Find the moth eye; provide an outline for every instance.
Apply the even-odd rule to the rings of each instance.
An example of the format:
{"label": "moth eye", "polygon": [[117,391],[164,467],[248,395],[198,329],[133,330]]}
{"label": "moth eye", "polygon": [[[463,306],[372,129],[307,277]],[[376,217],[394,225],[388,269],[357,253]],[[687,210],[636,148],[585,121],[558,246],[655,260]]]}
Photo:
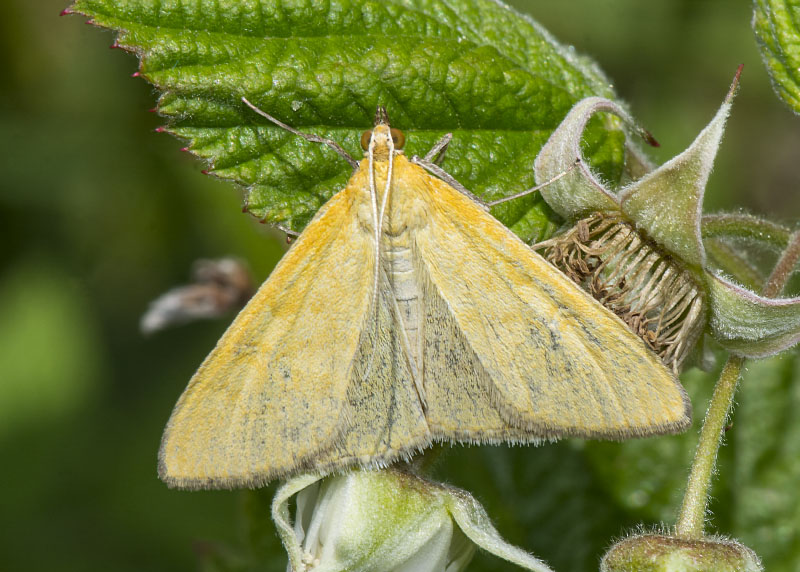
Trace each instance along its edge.
{"label": "moth eye", "polygon": [[403,149],[405,142],[405,137],[403,132],[399,129],[391,128],[391,134],[394,145],[396,149]]}
{"label": "moth eye", "polygon": [[369,147],[369,143],[372,135],[372,130],[367,130],[362,133],[360,143],[363,150],[367,151]]}

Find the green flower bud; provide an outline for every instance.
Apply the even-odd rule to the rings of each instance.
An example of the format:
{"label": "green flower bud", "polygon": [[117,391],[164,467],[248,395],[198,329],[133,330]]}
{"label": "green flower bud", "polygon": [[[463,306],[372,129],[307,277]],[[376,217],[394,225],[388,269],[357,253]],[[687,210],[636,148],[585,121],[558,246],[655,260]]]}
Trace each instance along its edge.
{"label": "green flower bud", "polygon": [[706,537],[702,539],[685,539],[668,536],[649,534],[643,534],[624,539],[616,544],[606,553],[601,562],[601,572],[761,572],[763,568],[757,556],[752,550],[736,541],[722,538]]}

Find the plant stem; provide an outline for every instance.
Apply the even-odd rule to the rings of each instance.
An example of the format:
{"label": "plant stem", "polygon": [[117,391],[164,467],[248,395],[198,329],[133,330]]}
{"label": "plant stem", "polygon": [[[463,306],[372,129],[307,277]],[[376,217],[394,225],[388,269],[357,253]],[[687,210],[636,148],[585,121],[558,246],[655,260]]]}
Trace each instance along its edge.
{"label": "plant stem", "polygon": [[747,288],[754,291],[762,287],[765,282],[765,274],[752,264],[742,253],[741,249],[724,240],[716,238],[708,238],[703,240],[707,255],[714,264]]}
{"label": "plant stem", "polygon": [[734,214],[714,214],[702,216],[701,229],[703,238],[741,238],[753,240],[779,248],[785,248],[792,239],[792,232],[788,227],[752,215]]}
{"label": "plant stem", "polygon": [[712,474],[725,425],[744,359],[737,356],[730,356],[715,387],[704,421],[676,528],[676,536],[686,538],[702,538],[704,533],[704,522]]}
{"label": "plant stem", "polygon": [[782,292],[794,269],[800,257],[800,231],[792,234],[788,244],[774,268],[766,283],[762,293],[766,297],[773,298],[777,296]]}
{"label": "plant stem", "polygon": [[[686,538],[702,538],[704,534],[704,524],[712,473],[735,392],[745,359],[738,356],[730,356],[715,387],[704,421],[675,531],[676,536]],[[800,258],[800,231],[792,234],[785,249],[764,286],[763,293],[765,297],[774,297],[780,294]]]}

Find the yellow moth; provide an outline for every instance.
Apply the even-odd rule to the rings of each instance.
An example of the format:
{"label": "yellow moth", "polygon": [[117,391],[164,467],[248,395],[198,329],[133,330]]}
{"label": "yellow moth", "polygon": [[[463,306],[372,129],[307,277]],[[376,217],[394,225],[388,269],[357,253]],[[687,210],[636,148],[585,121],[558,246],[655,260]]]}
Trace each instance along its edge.
{"label": "yellow moth", "polygon": [[164,434],[159,457],[159,474],[169,485],[184,488],[227,488],[262,485],[272,479],[307,471],[330,472],[355,465],[384,466],[439,441],[478,443],[525,443],[571,436],[614,439],[679,431],[690,423],[690,403],[679,381],[624,323],[534,252],[475,201],[446,182],[432,176],[403,154],[399,132],[390,128],[384,111],[379,107],[375,128],[361,139],[366,152],[345,188],[332,197],[320,210],[202,364],[175,407]]}

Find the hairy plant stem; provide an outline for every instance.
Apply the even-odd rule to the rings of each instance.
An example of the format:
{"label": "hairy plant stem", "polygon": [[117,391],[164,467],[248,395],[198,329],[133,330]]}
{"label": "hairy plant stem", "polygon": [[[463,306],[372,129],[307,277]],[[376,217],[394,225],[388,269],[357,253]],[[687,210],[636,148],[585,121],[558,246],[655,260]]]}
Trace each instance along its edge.
{"label": "hairy plant stem", "polygon": [[762,287],[765,282],[765,276],[763,272],[747,259],[740,248],[723,239],[709,238],[703,241],[709,259],[714,265],[722,270],[748,289],[755,291]]}
{"label": "hairy plant stem", "polygon": [[704,522],[712,474],[725,425],[738,381],[744,359],[737,356],[730,356],[715,387],[704,421],[676,527],[676,536],[684,538],[702,538],[704,534]]}
{"label": "hairy plant stem", "polygon": [[782,254],[767,281],[762,292],[765,297],[773,298],[781,294],[800,258],[800,231],[793,233],[786,248]]}
{"label": "hairy plant stem", "polygon": [[[712,474],[737,385],[745,359],[741,357],[731,355],[725,365],[713,393],[701,431],[699,440],[675,530],[676,536],[684,538],[702,538],[704,534],[704,523]],[[774,297],[780,294],[800,258],[800,232],[795,232],[791,236],[786,247],[762,290],[765,297]]]}
{"label": "hairy plant stem", "polygon": [[783,225],[751,215],[741,214],[712,214],[702,216],[701,229],[703,238],[739,238],[752,240],[781,249],[786,248],[793,237],[791,229]]}

